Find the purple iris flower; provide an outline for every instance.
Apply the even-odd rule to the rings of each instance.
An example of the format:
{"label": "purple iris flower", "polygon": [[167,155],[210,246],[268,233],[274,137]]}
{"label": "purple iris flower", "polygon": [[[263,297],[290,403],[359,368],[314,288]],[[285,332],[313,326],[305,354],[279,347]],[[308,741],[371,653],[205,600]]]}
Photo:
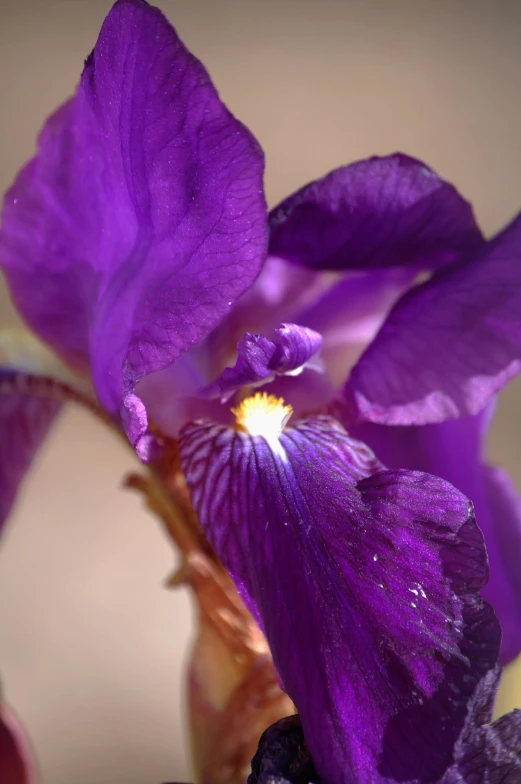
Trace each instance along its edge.
{"label": "purple iris flower", "polygon": [[[519,714],[490,723],[501,636],[491,603],[503,626],[502,662],[521,651],[521,506],[506,474],[483,463],[483,442],[496,394],[521,367],[521,217],[490,241],[483,238],[467,201],[423,163],[400,154],[346,165],[295,193],[267,215],[262,184],[264,155],[252,135],[222,104],[203,66],[186,49],[161,13],[141,0],[118,0],[106,19],[75,96],[47,120],[36,155],[19,174],[4,203],[0,259],[13,299],[27,324],[76,375],[82,401],[90,401],[89,384],[110,421],[125,433],[143,461],[165,461],[165,443],[178,438],[180,464],[199,523],[268,641],[282,685],[298,708],[302,730],[295,720],[282,728],[299,760],[307,757],[304,778],[330,783],[521,781]],[[6,516],[20,480],[60,405],[77,388],[27,364],[9,361],[1,373],[0,509]],[[275,727],[259,751],[257,762],[273,779],[271,740],[284,751],[277,775],[290,781],[295,759]]]}

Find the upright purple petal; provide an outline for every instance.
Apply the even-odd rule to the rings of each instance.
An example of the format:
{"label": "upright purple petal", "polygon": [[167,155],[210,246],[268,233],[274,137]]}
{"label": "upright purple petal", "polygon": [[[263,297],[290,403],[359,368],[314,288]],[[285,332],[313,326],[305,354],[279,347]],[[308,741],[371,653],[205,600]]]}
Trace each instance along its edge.
{"label": "upright purple petal", "polygon": [[438,273],[429,281],[411,290],[397,303],[374,340],[353,369],[344,389],[348,416],[353,420],[364,420],[389,424],[426,424],[477,412],[521,369],[521,216],[518,216],[507,228],[463,263]]}
{"label": "upright purple petal", "polygon": [[500,623],[502,631],[501,661],[504,665],[515,658],[521,651],[521,500],[509,477],[500,469],[487,466],[483,461],[484,441],[491,414],[489,407],[478,415],[433,425],[403,427],[363,424],[350,429],[352,434],[366,442],[383,462],[390,467],[424,471],[444,478],[470,498],[475,508],[476,520],[483,533],[490,565],[490,579],[482,594],[491,603]]}
{"label": "upright purple petal", "polygon": [[[270,215],[271,240],[269,257],[263,271],[251,289],[242,296],[211,338],[208,349],[211,356],[217,357],[215,375],[229,359],[230,352],[245,331],[267,333],[282,321],[303,324],[321,332],[328,343],[341,340],[342,332],[347,332],[347,354],[336,342],[330,365],[345,374],[360,354],[361,346],[353,347],[350,341],[354,319],[350,314],[359,306],[351,297],[361,295],[365,298],[374,283],[371,308],[379,298],[376,326],[400,293],[409,287],[419,270],[452,263],[483,242],[469,206],[451,186],[420,162],[400,154],[359,162],[336,170],[322,179],[306,186],[273,210]],[[362,282],[354,280],[343,281],[333,288],[332,270],[369,270],[372,275]],[[315,322],[324,318],[336,322],[329,337]],[[322,295],[324,301],[315,308],[315,301]],[[385,297],[387,287],[391,296]]]}
{"label": "upright purple petal", "polygon": [[261,335],[254,335],[247,333],[237,346],[238,357],[234,367],[226,368],[214,382],[203,389],[201,394],[210,398],[219,397],[224,402],[242,387],[254,387],[272,380],[275,376],[296,374],[302,371],[319,350],[322,343],[322,336],[311,329],[293,324],[283,324],[275,333],[273,340]]}
{"label": "upright purple petal", "polygon": [[502,468],[483,465],[483,502],[478,495],[477,520],[484,533],[491,569],[491,581],[483,593],[493,606],[501,624],[502,634],[501,663],[506,664],[518,656],[521,651],[521,571],[519,567],[521,560],[521,498],[509,475]]}
{"label": "upright purple petal", "polygon": [[[446,771],[465,718],[467,704],[477,683],[498,657],[500,630],[490,607],[480,602],[479,591],[487,579],[487,558],[468,500],[445,481],[418,472],[385,471],[366,446],[349,438],[339,424],[329,417],[316,417],[298,423],[296,427],[257,435],[212,424],[196,423],[186,426],[180,437],[181,461],[195,507],[206,534],[263,627],[284,685],[299,710],[306,740],[321,779],[332,784],[370,782],[432,782]],[[282,420],[284,412],[276,402],[259,396],[258,401]],[[246,416],[237,422],[244,427]]]}
{"label": "upright purple petal", "polygon": [[[106,18],[93,54],[88,58],[77,94],[50,119],[42,132],[37,156],[23,170],[5,199],[0,256],[14,300],[27,322],[69,362],[82,366],[90,365],[99,399],[108,411],[117,415],[126,395],[132,395],[137,378],[169,365],[180,353],[207,335],[256,277],[264,260],[266,241],[266,214],[262,187],[263,155],[253,136],[224,108],[202,64],[189,53],[161,12],[141,0],[118,0]],[[146,424],[131,399],[125,410],[130,413],[129,430],[137,443]]]}
{"label": "upright purple petal", "polygon": [[270,254],[316,269],[361,269],[369,267],[392,267],[409,266],[424,269],[447,265],[481,244],[482,239],[470,206],[451,185],[444,181],[422,162],[401,154],[384,157],[374,157],[335,170],[321,179],[308,184],[285,200],[270,213]]}

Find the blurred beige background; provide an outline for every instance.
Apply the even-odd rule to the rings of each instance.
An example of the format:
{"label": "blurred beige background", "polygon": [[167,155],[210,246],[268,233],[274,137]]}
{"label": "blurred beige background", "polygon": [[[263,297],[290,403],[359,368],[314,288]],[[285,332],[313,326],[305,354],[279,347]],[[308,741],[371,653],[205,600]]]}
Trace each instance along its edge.
{"label": "blurred beige background", "polygon": [[[271,204],[298,186],[337,165],[372,154],[402,150],[422,158],[454,182],[472,200],[485,230],[493,233],[521,207],[521,4],[514,0],[173,0],[160,3],[190,48],[205,62],[229,107],[254,131],[267,153],[267,191]],[[64,415],[40,455],[2,543],[0,558],[0,667],[7,697],[25,720],[37,750],[45,784],[157,784],[165,780],[190,781],[182,714],[182,670],[190,632],[190,609],[187,595],[164,591],[162,583],[174,565],[173,555],[154,520],[142,509],[139,498],[120,489],[123,475],[134,466],[130,454],[84,412],[70,410]],[[4,190],[33,149],[35,136],[44,117],[71,92],[111,2],[103,0],[4,0],[0,4],[0,190]],[[491,457],[509,467],[521,487],[521,383],[514,384],[503,394],[490,441]],[[503,705],[521,705],[521,675],[509,672],[503,686]],[[1,291],[1,323],[15,318]]]}

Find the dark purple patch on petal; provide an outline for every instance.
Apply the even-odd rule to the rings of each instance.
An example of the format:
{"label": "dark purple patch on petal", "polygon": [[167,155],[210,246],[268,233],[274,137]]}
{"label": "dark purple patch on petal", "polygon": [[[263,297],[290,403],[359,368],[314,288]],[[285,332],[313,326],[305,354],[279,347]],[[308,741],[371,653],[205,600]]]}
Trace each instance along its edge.
{"label": "dark purple patch on petal", "polygon": [[61,406],[57,401],[31,395],[31,378],[21,373],[0,370],[0,531],[15,499],[19,485],[30,466],[36,452],[40,446]]}
{"label": "dark purple patch on petal", "polygon": [[247,333],[237,346],[238,356],[235,366],[224,370],[218,379],[201,391],[201,395],[210,398],[219,398],[224,402],[241,387],[254,387],[272,380],[276,375],[290,375],[300,372],[320,349],[323,338],[313,330],[293,324],[283,324],[276,331],[273,341],[262,335],[254,335]]}
{"label": "dark purple patch on petal", "polygon": [[422,162],[401,154],[370,158],[335,170],[321,179],[307,185],[286,199],[270,213],[270,253],[300,264],[319,269],[358,269],[388,266],[392,267],[409,266],[426,269],[450,264],[466,252],[479,246],[483,240],[470,206],[451,185],[444,181]]}
{"label": "dark purple patch on petal", "polygon": [[521,365],[521,216],[518,216],[506,229],[459,265],[436,274],[428,281],[405,294],[394,307],[381,329],[353,369],[344,389],[347,406],[346,416],[351,421],[369,421],[395,425],[426,424],[479,412],[496,392],[518,373]]}
{"label": "dark purple patch on petal", "polygon": [[454,755],[454,763],[448,771],[441,784],[518,784],[521,780],[521,710],[516,710],[492,722],[493,703],[499,681],[500,669],[496,668],[488,673],[479,684],[470,705],[467,719],[461,735],[456,744]]}
{"label": "dark purple patch on petal", "polygon": [[321,778],[334,784],[346,782],[437,781],[451,763],[453,746],[463,726],[468,701],[480,679],[498,658],[500,630],[492,610],[478,596],[488,576],[485,548],[468,500],[445,481],[418,472],[385,471],[366,446],[348,437],[342,427],[330,417],[315,417],[286,430],[274,441],[202,422],[188,425],[180,435],[181,460],[193,502],[207,536],[265,631],[283,684],[299,710],[307,743]]}
{"label": "dark purple patch on petal", "polygon": [[[16,305],[35,332],[73,365],[90,366],[100,401],[111,414],[119,414],[123,402],[141,376],[162,369],[209,333],[254,280],[264,262],[267,238],[266,211],[262,185],[263,155],[253,136],[224,108],[202,64],[190,54],[160,11],[139,0],[118,0],[105,20],[93,54],[88,58],[77,94],[48,121],[40,137],[38,155],[24,168],[5,199],[0,245],[1,261]],[[147,424],[138,407],[126,406],[127,425],[134,443]]]}

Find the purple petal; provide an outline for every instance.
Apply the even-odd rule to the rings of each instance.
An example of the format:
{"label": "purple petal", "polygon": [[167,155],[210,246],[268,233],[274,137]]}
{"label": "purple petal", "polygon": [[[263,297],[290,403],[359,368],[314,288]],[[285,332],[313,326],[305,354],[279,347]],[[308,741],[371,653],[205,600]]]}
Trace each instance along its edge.
{"label": "purple petal", "polygon": [[484,535],[490,566],[490,579],[482,594],[492,605],[502,628],[501,662],[505,664],[514,659],[521,651],[521,513],[521,501],[509,477],[502,470],[485,465],[482,460],[485,438],[492,411],[489,407],[478,415],[433,425],[402,427],[364,424],[350,428],[351,434],[367,443],[384,463],[390,467],[424,471],[442,477],[455,486],[471,500],[475,508],[476,520]]}
{"label": "purple petal", "polygon": [[321,778],[331,782],[435,781],[451,763],[453,746],[463,726],[467,703],[478,681],[497,659],[501,632],[490,607],[481,602],[478,592],[487,579],[487,558],[468,500],[443,480],[416,472],[384,471],[366,446],[349,438],[339,424],[329,417],[316,417],[283,431],[276,440],[210,424],[190,424],[180,434],[181,461],[193,502],[207,536],[247,602],[260,619],[287,692],[299,710],[307,743]]}
{"label": "purple petal", "polygon": [[[118,0],[106,19],[94,51],[88,59],[76,96],[51,118],[41,134],[38,153],[19,176],[6,198],[0,248],[4,267],[15,302],[31,327],[74,365],[90,365],[99,398],[108,411],[117,415],[126,396],[132,395],[137,378],[169,365],[180,353],[207,335],[256,277],[264,260],[267,228],[262,182],[263,154],[251,134],[223,106],[202,64],[189,53],[161,12],[139,0]],[[146,425],[131,397],[125,404],[129,430],[135,442]]]}
{"label": "purple petal", "polygon": [[476,505],[477,513],[477,521],[483,531],[491,568],[491,579],[483,594],[493,606],[500,622],[502,633],[501,664],[506,664],[518,656],[521,650],[521,572],[519,568],[521,557],[521,498],[510,477],[500,468],[485,465],[482,469],[484,501],[479,500]]}
{"label": "purple petal", "polygon": [[521,369],[521,219],[520,215],[500,234],[462,264],[440,272],[429,281],[408,292],[395,306],[377,336],[353,369],[344,390],[348,415],[352,421],[365,420],[389,424],[423,424],[475,413]]}
{"label": "purple petal", "polygon": [[300,372],[320,349],[322,341],[321,335],[310,329],[293,324],[283,324],[275,332],[275,338],[271,340],[262,335],[253,335],[249,333],[237,345],[238,357],[234,367],[225,369],[218,379],[201,391],[204,397],[219,398],[224,402],[243,386],[256,386],[269,381],[278,375],[291,375]]}
{"label": "purple petal", "polygon": [[20,726],[14,717],[3,705],[0,711],[0,781],[4,784],[36,784],[36,773],[30,749]]}
{"label": "purple petal", "polygon": [[60,408],[60,403],[54,400],[37,397],[31,394],[31,377],[10,371],[0,370],[0,429],[2,436],[0,442],[0,531],[5,522],[16,496],[19,485],[28,469],[36,452],[40,446]]}
{"label": "purple petal", "polygon": [[492,722],[492,714],[493,702],[499,682],[500,670],[496,668],[487,674],[480,683],[470,704],[467,720],[455,748],[455,761],[440,784],[518,784],[521,780],[521,710],[516,710]]}
{"label": "purple petal", "polygon": [[427,269],[450,264],[466,252],[480,246],[482,239],[470,206],[453,188],[422,162],[401,154],[380,158],[374,157],[335,170],[320,180],[312,182],[286,199],[270,213],[271,238],[270,253],[303,265],[319,269],[361,269],[369,267],[410,266]]}

